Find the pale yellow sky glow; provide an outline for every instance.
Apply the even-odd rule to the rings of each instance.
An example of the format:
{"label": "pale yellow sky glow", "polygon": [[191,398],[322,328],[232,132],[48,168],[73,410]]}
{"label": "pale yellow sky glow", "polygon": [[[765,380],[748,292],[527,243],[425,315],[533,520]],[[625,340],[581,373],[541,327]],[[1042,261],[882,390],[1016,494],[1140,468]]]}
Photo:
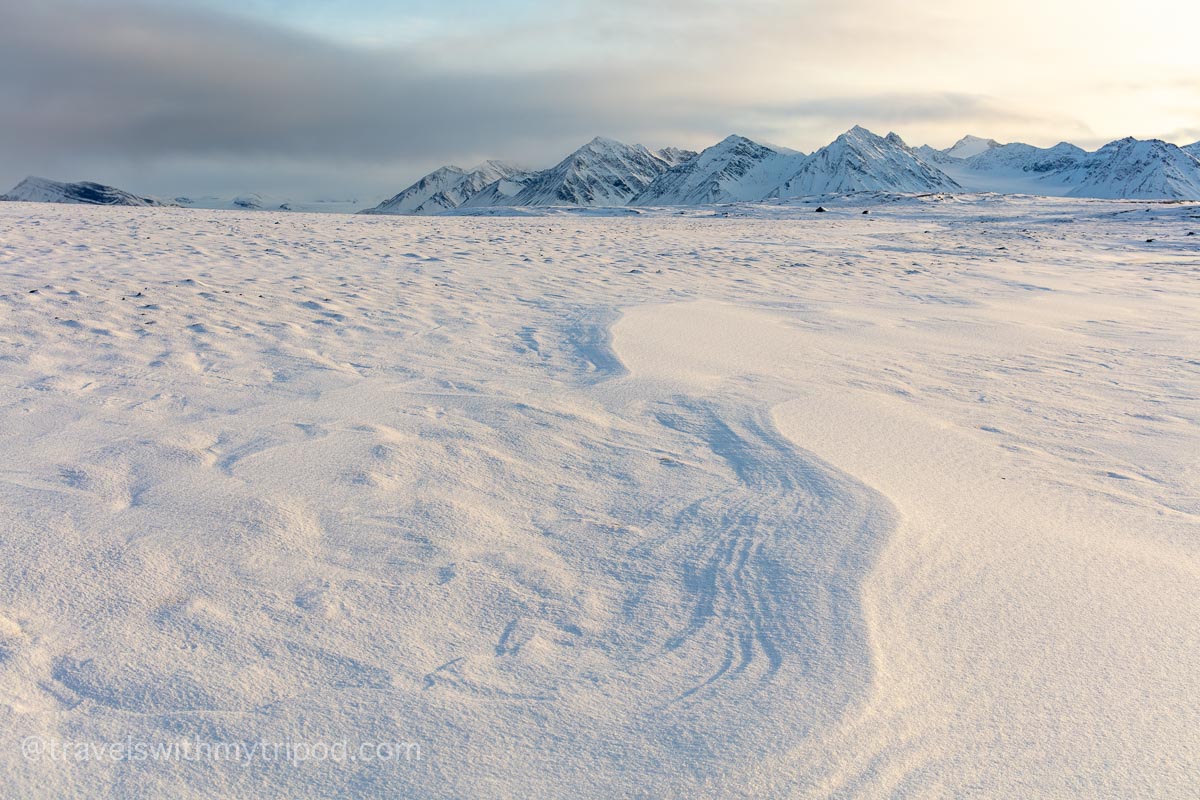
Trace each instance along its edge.
{"label": "pale yellow sky glow", "polygon": [[[776,138],[806,149],[820,146],[852,120],[875,127],[892,126],[912,143],[949,144],[968,130],[997,138],[1049,145],[1065,139],[1092,146],[1123,136],[1160,137],[1184,144],[1200,139],[1200,3],[1176,1],[1149,4],[1071,0],[1010,0],[1001,3],[957,0],[905,3],[860,0],[840,3],[766,2],[703,5],[712,16],[668,23],[679,51],[669,48],[660,57],[680,59],[706,78],[690,87],[697,102],[713,91],[732,106],[752,99],[763,107],[757,121],[774,129]],[[804,112],[814,104],[836,120]],[[792,104],[801,112],[791,115],[777,113]]]}

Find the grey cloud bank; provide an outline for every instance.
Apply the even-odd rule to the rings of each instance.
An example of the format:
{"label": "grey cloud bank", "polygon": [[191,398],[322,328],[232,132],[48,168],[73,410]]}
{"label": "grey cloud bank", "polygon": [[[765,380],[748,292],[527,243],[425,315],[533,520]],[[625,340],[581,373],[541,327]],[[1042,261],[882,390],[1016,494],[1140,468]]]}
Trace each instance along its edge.
{"label": "grey cloud bank", "polygon": [[[911,125],[901,132],[919,143],[923,124],[994,134],[986,125],[1027,124],[1032,116],[988,96],[952,91],[849,91],[828,74],[779,90],[780,76],[754,70],[759,65],[719,38],[720,26],[697,23],[720,18],[735,24],[729,8],[703,4],[693,8],[695,20],[675,24],[665,11],[622,39],[620,19],[637,28],[639,18],[626,2],[609,6],[574,60],[561,43],[580,17],[485,36],[478,31],[406,48],[358,45],[196,5],[123,2],[80,3],[61,0],[32,4],[0,0],[0,102],[7,111],[0,132],[0,183],[10,185],[31,172],[69,180],[94,179],[154,194],[255,191],[378,198],[437,164],[501,158],[527,163],[550,163],[596,133],[655,145],[705,146],[733,131],[799,148],[813,148],[856,122],[870,126]],[[1058,120],[1061,135],[1093,140],[1088,129],[1064,116]],[[766,36],[762,19],[736,23],[747,37]],[[664,39],[662,53],[645,46],[650,36]],[[833,52],[817,38],[812,53]],[[696,54],[708,48],[714,55],[708,64]],[[599,58],[607,41],[612,57]],[[670,14],[688,13],[673,3]],[[536,58],[543,39],[547,56]]]}

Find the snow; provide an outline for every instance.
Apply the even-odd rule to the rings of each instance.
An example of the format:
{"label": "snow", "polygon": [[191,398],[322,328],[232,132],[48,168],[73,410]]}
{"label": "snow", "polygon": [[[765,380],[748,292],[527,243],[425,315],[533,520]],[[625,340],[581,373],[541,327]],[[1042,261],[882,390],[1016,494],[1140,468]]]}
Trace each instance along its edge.
{"label": "snow", "polygon": [[[822,205],[795,200],[680,209],[477,209],[520,216],[435,218],[0,204],[0,520],[0,797],[580,797],[1068,797],[1187,796],[1194,788],[1200,742],[1200,592],[1200,378],[1199,205],[1074,199],[862,193]],[[52,761],[22,755],[29,742],[418,742],[414,761]]]}

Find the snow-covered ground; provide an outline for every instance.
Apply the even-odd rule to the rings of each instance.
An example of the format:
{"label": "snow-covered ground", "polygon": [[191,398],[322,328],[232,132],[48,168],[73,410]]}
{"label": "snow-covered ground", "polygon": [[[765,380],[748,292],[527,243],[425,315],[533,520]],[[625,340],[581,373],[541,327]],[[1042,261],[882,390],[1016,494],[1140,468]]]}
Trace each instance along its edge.
{"label": "snow-covered ground", "polygon": [[0,797],[1182,797],[1194,793],[1200,769],[1200,215],[1198,205],[934,195],[860,205],[784,203],[599,215],[410,218],[0,203]]}

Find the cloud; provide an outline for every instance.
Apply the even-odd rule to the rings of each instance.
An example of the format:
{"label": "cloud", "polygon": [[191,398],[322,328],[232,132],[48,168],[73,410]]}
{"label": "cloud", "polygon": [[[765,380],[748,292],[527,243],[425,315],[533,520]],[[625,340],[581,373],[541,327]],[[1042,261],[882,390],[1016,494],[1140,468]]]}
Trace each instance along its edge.
{"label": "cloud", "polygon": [[[117,162],[207,158],[245,160],[260,157],[280,163],[310,159],[336,164],[435,163],[477,152],[519,159],[544,159],[601,132],[662,129],[664,133],[706,125],[710,112],[700,106],[655,107],[656,83],[633,67],[558,69],[486,69],[474,58],[465,69],[430,64],[416,52],[350,46],[228,15],[162,6],[49,2],[11,8],[0,31],[0,103],[10,110],[0,131],[0,151],[29,163],[63,157]],[[8,162],[4,166],[23,174],[26,169]]]}
{"label": "cloud", "polygon": [[236,153],[342,158],[365,160],[393,158],[399,149],[415,155],[457,149],[479,138],[483,127],[502,140],[546,128],[587,128],[612,109],[596,107],[584,98],[604,99],[605,93],[592,76],[558,73],[488,74],[433,71],[402,53],[358,50],[231,17],[144,6],[100,7],[28,4],[9,15],[0,36],[0,94],[12,113],[1,133],[5,147],[59,149],[84,148],[100,153],[157,156]]}
{"label": "cloud", "polygon": [[1200,126],[1196,126],[1178,129],[1157,137],[1169,142],[1171,142],[1181,145],[1188,145],[1200,142]]}
{"label": "cloud", "polygon": [[[1093,140],[1127,134],[1119,114],[1164,131],[1192,127],[1186,86],[1161,101],[1149,91],[1105,91],[1115,70],[1132,85],[1157,76],[1119,64],[1103,75],[1071,74],[1069,53],[1060,53],[1061,76],[1034,58],[1060,41],[1054,30],[991,42],[992,28],[957,0],[937,0],[913,9],[875,0],[833,3],[804,0],[666,0],[648,5],[634,0],[536,0],[415,2],[402,8],[355,16],[354,4],[344,3],[335,14],[320,3],[147,0],[0,0],[0,102],[7,111],[0,129],[0,180],[15,181],[29,172],[112,181],[136,191],[160,194],[254,190],[388,194],[435,165],[495,157],[546,165],[597,133],[646,144],[703,147],[732,132],[810,150],[854,124],[896,129],[907,141],[948,144],[965,132],[1050,145],[1064,138]],[[344,13],[347,22],[323,36],[319,25]],[[1102,120],[1094,132],[1081,119]]]}

